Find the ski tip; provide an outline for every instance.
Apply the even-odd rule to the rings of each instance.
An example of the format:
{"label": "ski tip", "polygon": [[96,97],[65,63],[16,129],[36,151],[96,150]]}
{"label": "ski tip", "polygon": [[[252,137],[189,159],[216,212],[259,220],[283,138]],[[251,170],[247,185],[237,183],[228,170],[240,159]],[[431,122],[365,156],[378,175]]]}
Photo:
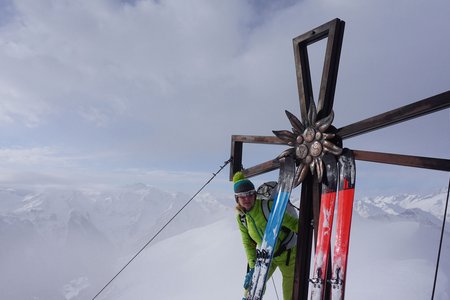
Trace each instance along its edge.
{"label": "ski tip", "polygon": [[322,184],[327,187],[327,191],[322,191],[325,192],[329,192],[334,190],[335,191],[336,189],[338,172],[337,174],[337,162],[335,156],[329,153],[327,153],[323,156],[322,160],[324,165],[324,175],[322,180]]}
{"label": "ski tip", "polygon": [[355,161],[353,153],[350,149],[344,148],[342,153],[339,157],[340,178],[339,183],[340,181],[340,189],[351,189],[355,187],[356,169]]}
{"label": "ski tip", "polygon": [[290,190],[292,186],[294,177],[295,175],[295,167],[296,169],[295,159],[291,156],[287,156],[280,159],[280,169],[278,185],[277,189],[277,193],[279,193],[280,192],[282,187],[287,184],[290,188],[288,189]]}

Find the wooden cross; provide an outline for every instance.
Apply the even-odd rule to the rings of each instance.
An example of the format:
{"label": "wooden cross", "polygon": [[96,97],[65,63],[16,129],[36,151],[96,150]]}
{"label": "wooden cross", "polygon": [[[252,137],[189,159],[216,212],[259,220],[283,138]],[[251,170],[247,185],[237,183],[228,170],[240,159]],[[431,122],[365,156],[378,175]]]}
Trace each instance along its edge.
{"label": "wooden cross", "polygon": [[[314,101],[308,55],[308,46],[323,39],[328,37],[322,76],[317,104],[318,119],[328,115],[332,112],[345,22],[339,19],[335,19],[293,39],[301,117],[303,121],[307,120],[311,105],[315,105]],[[299,236],[297,248],[296,266],[293,296],[294,300],[307,299],[308,295],[310,267],[312,249],[313,235],[317,238],[317,227],[319,215],[321,186],[317,177],[309,173],[302,182],[299,223]],[[336,135],[342,140],[418,117],[450,107],[450,90],[442,93],[355,123],[343,127],[335,130]],[[235,172],[242,170],[247,177],[259,175],[279,168],[279,163],[277,158],[265,162],[245,169],[242,163],[243,143],[274,144],[288,144],[276,136],[263,136],[233,135],[231,141],[231,153],[232,161],[230,169],[230,181]],[[352,149],[355,159],[359,160],[446,171],[450,171],[450,159],[443,159],[356,150]],[[329,291],[326,290],[325,299],[329,298]]]}

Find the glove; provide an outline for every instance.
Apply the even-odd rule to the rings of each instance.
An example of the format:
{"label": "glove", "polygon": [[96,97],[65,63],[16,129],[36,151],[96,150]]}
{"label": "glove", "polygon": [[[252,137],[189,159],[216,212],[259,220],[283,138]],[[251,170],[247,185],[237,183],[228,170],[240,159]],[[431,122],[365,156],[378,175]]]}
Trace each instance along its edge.
{"label": "glove", "polygon": [[251,268],[246,275],[244,281],[244,286],[243,284],[244,289],[248,289],[251,283],[254,271],[254,268]]}

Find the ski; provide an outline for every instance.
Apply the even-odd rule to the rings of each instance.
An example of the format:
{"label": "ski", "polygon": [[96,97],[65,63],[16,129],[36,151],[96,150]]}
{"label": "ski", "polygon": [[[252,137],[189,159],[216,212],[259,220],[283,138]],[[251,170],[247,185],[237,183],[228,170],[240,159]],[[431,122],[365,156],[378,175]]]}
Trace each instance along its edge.
{"label": "ski", "polygon": [[334,248],[332,267],[331,286],[331,300],[343,300],[345,291],[347,261],[353,206],[356,169],[353,154],[349,149],[345,149],[339,158],[339,175],[338,198],[338,203],[336,231],[336,238]]}
{"label": "ski", "polygon": [[336,158],[331,154],[327,153],[322,158],[324,165],[325,176],[323,178],[322,185],[320,211],[316,246],[315,251],[314,264],[312,278],[309,280],[311,284],[311,289],[310,300],[322,300],[324,297],[324,293],[326,286],[326,281],[330,244],[333,222],[334,212],[336,199],[337,179],[338,178]]}
{"label": "ski", "polygon": [[262,299],[269,270],[278,236],[282,223],[287,204],[288,204],[293,185],[293,181],[295,173],[295,161],[292,157],[288,156],[280,159],[280,172],[277,190],[277,194],[270,214],[268,220],[261,245],[257,249],[257,258],[251,284],[248,289],[247,300],[258,300]]}

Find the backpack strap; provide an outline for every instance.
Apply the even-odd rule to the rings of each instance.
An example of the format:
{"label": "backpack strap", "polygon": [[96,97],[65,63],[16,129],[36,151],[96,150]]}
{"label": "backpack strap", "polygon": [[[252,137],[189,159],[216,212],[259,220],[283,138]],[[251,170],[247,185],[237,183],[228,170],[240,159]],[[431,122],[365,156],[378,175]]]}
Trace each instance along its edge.
{"label": "backpack strap", "polygon": [[268,203],[272,200],[261,200],[261,206],[264,217],[267,223],[271,210],[270,203]]}

